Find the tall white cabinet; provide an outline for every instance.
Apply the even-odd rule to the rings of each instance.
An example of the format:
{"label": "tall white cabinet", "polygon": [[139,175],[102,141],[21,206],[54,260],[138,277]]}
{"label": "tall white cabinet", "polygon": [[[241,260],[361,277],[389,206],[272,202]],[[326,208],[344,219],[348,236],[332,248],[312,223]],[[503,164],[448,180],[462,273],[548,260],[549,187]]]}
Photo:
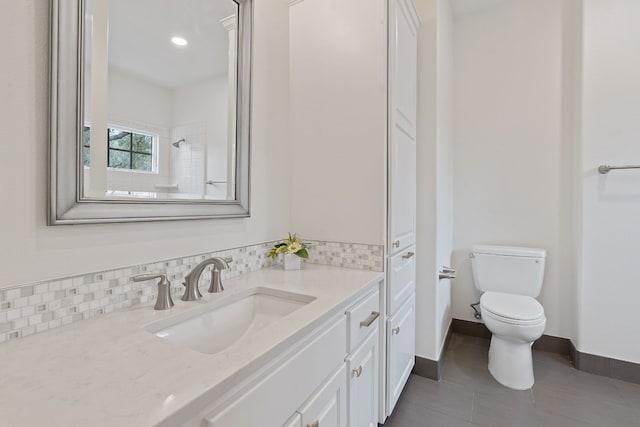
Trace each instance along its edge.
{"label": "tall white cabinet", "polygon": [[417,81],[417,34],[419,22],[414,0],[389,0],[388,19],[389,24],[388,105],[388,182],[387,186],[388,208],[388,238],[386,248],[387,296],[386,350],[386,395],[384,416],[390,416],[415,363],[415,336],[416,220],[416,157]]}
{"label": "tall white cabinet", "polygon": [[[290,123],[292,182],[292,228],[306,238],[322,240],[383,245],[386,283],[380,297],[380,320],[377,343],[370,338],[349,356],[347,392],[349,402],[358,402],[359,413],[349,412],[349,425],[355,427],[376,425],[376,421],[382,423],[393,410],[414,364],[415,342],[416,190],[416,114],[418,14],[413,0],[289,0]],[[353,373],[359,366],[364,370],[360,376]],[[370,376],[373,368],[377,375]]]}

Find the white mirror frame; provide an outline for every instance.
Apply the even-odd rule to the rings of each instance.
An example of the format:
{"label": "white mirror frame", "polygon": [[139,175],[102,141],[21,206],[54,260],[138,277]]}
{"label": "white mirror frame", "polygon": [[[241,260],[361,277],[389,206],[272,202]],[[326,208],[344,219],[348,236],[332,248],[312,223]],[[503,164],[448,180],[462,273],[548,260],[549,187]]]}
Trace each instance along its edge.
{"label": "white mirror frame", "polygon": [[203,201],[183,200],[172,201],[83,199],[81,190],[82,152],[80,148],[83,120],[83,91],[84,83],[83,68],[84,0],[51,0],[50,91],[49,195],[48,225],[197,219],[249,217],[250,191],[250,141],[252,9],[252,0],[234,0],[239,4],[236,127],[236,200]]}

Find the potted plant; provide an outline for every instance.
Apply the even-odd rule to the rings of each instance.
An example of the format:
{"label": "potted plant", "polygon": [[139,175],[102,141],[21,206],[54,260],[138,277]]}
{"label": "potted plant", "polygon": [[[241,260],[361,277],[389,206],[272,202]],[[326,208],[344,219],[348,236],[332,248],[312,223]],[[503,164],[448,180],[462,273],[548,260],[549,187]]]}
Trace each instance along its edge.
{"label": "potted plant", "polygon": [[288,233],[288,237],[277,243],[274,246],[269,252],[267,256],[274,259],[278,257],[281,253],[283,255],[284,261],[283,265],[285,270],[299,270],[301,267],[301,259],[308,259],[309,256],[306,244],[295,234]]}

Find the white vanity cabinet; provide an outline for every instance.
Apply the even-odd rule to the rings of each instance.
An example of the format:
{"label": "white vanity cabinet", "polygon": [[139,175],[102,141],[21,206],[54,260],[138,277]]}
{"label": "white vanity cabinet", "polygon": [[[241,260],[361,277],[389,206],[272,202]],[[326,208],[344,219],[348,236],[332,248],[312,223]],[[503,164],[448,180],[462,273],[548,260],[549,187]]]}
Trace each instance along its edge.
{"label": "white vanity cabinet", "polygon": [[374,289],[370,288],[340,314],[320,325],[282,354],[269,361],[243,382],[208,407],[204,414],[204,421],[195,420],[186,426],[229,427],[246,427],[257,425],[295,427],[362,427],[377,426],[379,393],[379,332],[381,327],[380,306],[380,291],[384,285],[382,280]]}
{"label": "white vanity cabinet", "polygon": [[[237,391],[230,393],[211,406],[210,415],[205,416],[205,427],[251,426],[258,425],[281,426],[298,412],[305,417],[302,407],[309,413],[315,406],[309,407],[310,403],[323,400],[324,395],[318,391],[337,370],[344,367],[345,345],[347,340],[346,316],[340,315],[320,326],[316,332],[294,344],[296,351],[292,354],[285,355],[270,363],[238,387]],[[339,407],[345,412],[346,399]],[[345,383],[347,377],[343,375]]]}

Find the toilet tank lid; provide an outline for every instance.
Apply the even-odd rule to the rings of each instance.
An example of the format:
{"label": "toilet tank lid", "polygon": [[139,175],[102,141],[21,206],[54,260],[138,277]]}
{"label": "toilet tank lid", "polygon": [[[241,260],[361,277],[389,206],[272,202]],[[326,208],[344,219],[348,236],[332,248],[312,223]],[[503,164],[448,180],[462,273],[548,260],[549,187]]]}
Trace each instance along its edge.
{"label": "toilet tank lid", "polygon": [[478,254],[482,254],[504,256],[526,257],[537,258],[546,258],[546,250],[537,248],[536,248],[505,246],[487,245],[474,245],[471,253]]}

